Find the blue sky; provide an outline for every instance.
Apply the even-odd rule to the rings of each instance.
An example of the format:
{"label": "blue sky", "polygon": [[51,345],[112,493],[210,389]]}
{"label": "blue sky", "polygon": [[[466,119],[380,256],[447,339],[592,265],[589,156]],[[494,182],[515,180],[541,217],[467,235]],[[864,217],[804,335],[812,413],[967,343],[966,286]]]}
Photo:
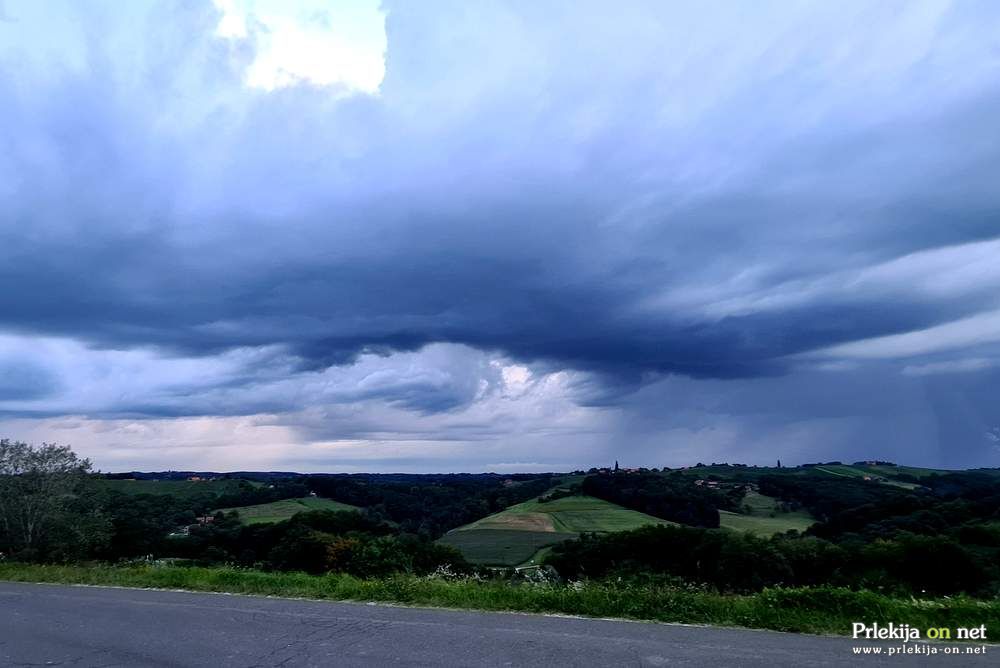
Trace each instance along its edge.
{"label": "blue sky", "polygon": [[632,465],[683,465],[698,461],[793,462],[874,457],[935,466],[1000,466],[1000,36],[994,2],[623,2],[98,2],[7,2],[0,11],[0,435],[71,444],[105,470],[174,468],[422,471],[575,469],[619,460]]}

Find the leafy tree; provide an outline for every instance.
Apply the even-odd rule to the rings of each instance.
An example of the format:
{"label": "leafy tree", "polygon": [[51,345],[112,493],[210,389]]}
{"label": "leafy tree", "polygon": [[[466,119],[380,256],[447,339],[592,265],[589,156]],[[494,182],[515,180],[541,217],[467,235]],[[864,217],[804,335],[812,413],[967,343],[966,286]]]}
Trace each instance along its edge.
{"label": "leafy tree", "polygon": [[108,539],[108,523],[97,508],[88,476],[91,466],[89,460],[79,458],[69,447],[46,444],[37,447],[3,438],[0,442],[0,547],[19,558],[45,560],[67,559],[85,553]]}

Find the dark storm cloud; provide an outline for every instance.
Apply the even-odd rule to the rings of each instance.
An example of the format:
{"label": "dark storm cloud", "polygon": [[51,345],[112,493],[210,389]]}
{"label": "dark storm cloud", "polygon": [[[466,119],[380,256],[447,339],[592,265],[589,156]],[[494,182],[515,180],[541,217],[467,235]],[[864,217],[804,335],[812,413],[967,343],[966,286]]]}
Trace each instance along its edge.
{"label": "dark storm cloud", "polygon": [[[921,330],[998,307],[995,281],[921,289],[922,261],[949,276],[962,273],[962,251],[944,267],[934,258],[999,236],[1000,84],[994,4],[925,5],[851,4],[843,9],[729,6],[722,13],[663,3],[628,3],[610,15],[597,4],[416,5],[389,2],[386,78],[379,96],[339,96],[305,85],[265,93],[244,88],[240,79],[255,44],[215,38],[216,13],[179,4],[155,8],[156,39],[145,40],[149,18],[128,15],[101,40],[75,38],[62,67],[7,52],[0,59],[0,248],[0,328],[13,333],[67,337],[104,349],[153,348],[168,356],[213,356],[242,348],[277,347],[290,357],[265,378],[268,383],[357,361],[360,355],[415,351],[435,342],[462,344],[547,368],[592,372],[574,386],[580,403],[603,407],[671,374],[708,379],[769,379],[791,372],[800,355],[855,341]],[[121,414],[180,415],[208,410],[224,415],[286,411],[310,402],[303,396],[249,397],[226,389],[252,387],[262,379],[238,373],[215,384],[216,402],[185,387],[119,402]],[[382,400],[420,413],[444,412],[474,401],[480,369],[439,381],[405,376],[340,395],[339,401]],[[67,9],[87,37],[97,25],[78,8]]]}
{"label": "dark storm cloud", "polygon": [[47,369],[35,364],[28,360],[0,360],[0,401],[14,399],[38,400],[50,396],[60,389],[59,379]]}

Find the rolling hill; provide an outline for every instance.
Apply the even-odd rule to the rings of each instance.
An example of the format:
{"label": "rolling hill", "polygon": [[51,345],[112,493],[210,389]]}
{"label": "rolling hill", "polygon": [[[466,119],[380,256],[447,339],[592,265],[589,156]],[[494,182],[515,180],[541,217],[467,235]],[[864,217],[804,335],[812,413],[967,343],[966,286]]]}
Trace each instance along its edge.
{"label": "rolling hill", "polygon": [[233,511],[237,512],[243,524],[254,524],[280,522],[288,519],[300,512],[311,510],[349,511],[358,511],[358,507],[323,498],[313,497],[306,497],[294,499],[287,499],[264,504],[230,508],[224,508],[217,511],[227,513]]}
{"label": "rolling hill", "polygon": [[[919,485],[909,482],[895,480],[892,476],[902,472],[897,467],[858,465],[844,465],[823,465],[814,467],[814,470],[833,475],[854,478],[886,484],[906,489],[916,489]],[[909,469],[912,471],[917,469]],[[925,475],[930,475],[932,472]]]}
{"label": "rolling hill", "polygon": [[540,550],[585,532],[610,532],[627,530],[650,524],[669,524],[669,522],[598,499],[586,496],[569,496],[546,502],[533,500],[512,506],[500,512],[449,532],[439,542],[456,547],[469,560],[475,563],[494,566],[515,566],[527,562]]}

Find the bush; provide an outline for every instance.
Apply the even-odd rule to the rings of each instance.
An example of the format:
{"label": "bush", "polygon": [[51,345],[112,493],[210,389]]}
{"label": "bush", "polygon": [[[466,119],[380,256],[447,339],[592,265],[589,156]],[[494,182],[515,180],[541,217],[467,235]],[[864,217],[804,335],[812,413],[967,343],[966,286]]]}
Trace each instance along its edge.
{"label": "bush", "polygon": [[666,526],[647,526],[632,531],[601,535],[589,535],[554,546],[546,561],[565,578],[598,578],[644,574],[663,574],[705,584],[724,592],[752,592],[776,585],[794,586],[839,584],[858,588],[867,587],[900,593],[946,595],[959,593],[989,594],[992,578],[975,554],[947,538],[903,534],[892,540],[881,540],[870,543],[859,542],[850,546],[838,545],[813,537],[777,536],[768,539],[729,531]]}

